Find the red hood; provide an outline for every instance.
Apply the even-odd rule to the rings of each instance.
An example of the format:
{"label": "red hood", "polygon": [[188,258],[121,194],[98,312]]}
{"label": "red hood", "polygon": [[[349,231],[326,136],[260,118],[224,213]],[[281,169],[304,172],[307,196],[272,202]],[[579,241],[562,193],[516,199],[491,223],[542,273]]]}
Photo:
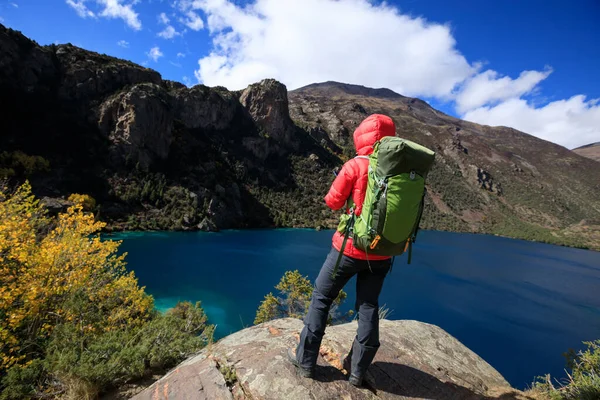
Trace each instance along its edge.
{"label": "red hood", "polygon": [[372,154],[373,149],[373,145],[382,138],[388,136],[395,136],[395,125],[392,119],[387,116],[379,114],[374,114],[367,117],[358,127],[353,134],[355,148],[358,154],[363,156]]}

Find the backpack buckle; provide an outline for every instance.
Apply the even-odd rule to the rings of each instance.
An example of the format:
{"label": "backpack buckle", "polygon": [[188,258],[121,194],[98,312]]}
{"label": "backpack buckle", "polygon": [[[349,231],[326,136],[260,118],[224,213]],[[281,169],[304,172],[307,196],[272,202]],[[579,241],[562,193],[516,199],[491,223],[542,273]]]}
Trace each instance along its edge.
{"label": "backpack buckle", "polygon": [[376,247],[381,238],[380,234],[379,236],[378,234],[371,243],[369,247],[372,250]]}
{"label": "backpack buckle", "polygon": [[410,180],[414,180],[416,176],[416,172],[414,170],[410,172]]}
{"label": "backpack buckle", "polygon": [[409,247],[411,242],[412,242],[412,239],[410,238],[409,237],[406,241],[405,246],[403,252],[404,254],[407,251]]}

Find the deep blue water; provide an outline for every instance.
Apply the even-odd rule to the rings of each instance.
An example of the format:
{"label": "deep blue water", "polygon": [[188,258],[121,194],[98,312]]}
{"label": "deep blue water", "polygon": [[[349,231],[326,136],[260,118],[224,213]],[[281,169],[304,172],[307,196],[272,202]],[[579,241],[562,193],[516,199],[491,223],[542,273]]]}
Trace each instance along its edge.
{"label": "deep blue water", "polygon": [[[412,265],[407,265],[404,257],[397,258],[392,272],[386,280],[379,303],[392,309],[391,319],[413,319],[438,325],[450,333],[496,368],[513,386],[522,388],[531,383],[535,376],[551,373],[558,377],[564,376],[564,359],[561,354],[570,348],[581,348],[581,341],[600,338],[600,253],[483,235],[422,231],[415,246]],[[218,324],[217,333],[221,336],[252,324],[256,309],[266,293],[272,291],[285,271],[296,269],[314,281],[330,247],[331,231],[295,230],[230,231],[218,233],[127,233],[112,237],[125,240],[121,248],[128,252],[128,266],[136,272],[140,282],[155,297],[157,308],[164,309],[171,307],[179,300],[201,301],[212,323]],[[349,296],[345,306],[350,309],[354,302],[354,281],[345,288]]]}

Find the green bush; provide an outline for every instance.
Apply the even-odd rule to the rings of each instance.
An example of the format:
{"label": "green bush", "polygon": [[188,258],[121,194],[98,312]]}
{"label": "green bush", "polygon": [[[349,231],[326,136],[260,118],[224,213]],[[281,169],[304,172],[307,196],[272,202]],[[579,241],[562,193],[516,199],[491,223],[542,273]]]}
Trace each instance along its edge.
{"label": "green bush", "polygon": [[583,342],[588,347],[583,351],[575,352],[571,350],[566,354],[567,362],[567,368],[571,371],[566,382],[553,384],[550,375],[543,377],[539,377],[533,385],[533,391],[543,394],[554,400],[595,400],[600,399],[600,340],[589,342]]}
{"label": "green bush", "polygon": [[163,372],[206,346],[213,338],[214,326],[208,324],[207,317],[199,303],[182,302],[165,314],[156,313],[150,321],[141,327],[98,333],[94,333],[71,324],[63,324],[55,328],[49,341],[44,359],[37,359],[25,366],[16,365],[9,369],[1,384],[3,391],[0,399],[19,399],[37,395],[54,387],[58,391],[51,396],[64,392],[75,398],[87,397],[94,398],[97,394],[110,388],[146,376],[150,371]]}
{"label": "green bush", "polygon": [[41,156],[31,156],[26,154],[21,151],[15,151],[13,152],[4,152],[0,153],[0,177],[8,178],[13,176],[28,177],[40,172],[47,172],[50,168],[49,162]]}
{"label": "green bush", "polygon": [[105,388],[142,377],[150,370],[163,370],[175,365],[186,357],[201,349],[212,339],[213,327],[208,325],[206,316],[199,302],[195,305],[184,301],[165,314],[156,314],[154,318],[138,329],[122,330],[98,334],[89,334],[72,325],[64,325],[57,328],[49,345],[45,362],[48,371],[65,381],[77,379],[88,383],[98,388]]}
{"label": "green bush", "polygon": [[42,386],[44,380],[45,370],[44,363],[41,359],[36,359],[26,366],[15,366],[9,369],[0,386],[2,390],[0,397],[1,400],[7,400],[29,398],[34,396],[38,387]]}

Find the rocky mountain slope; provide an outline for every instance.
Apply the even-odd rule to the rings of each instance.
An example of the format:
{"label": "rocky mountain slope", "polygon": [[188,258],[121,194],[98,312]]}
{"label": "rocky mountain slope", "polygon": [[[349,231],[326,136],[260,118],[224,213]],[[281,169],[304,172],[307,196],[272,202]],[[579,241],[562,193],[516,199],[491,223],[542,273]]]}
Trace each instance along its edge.
{"label": "rocky mountain slope", "polygon": [[596,142],[598,143],[593,143],[588,145],[582,146],[573,150],[576,153],[580,155],[591,159],[600,162],[600,142]]}
{"label": "rocky mountain slope", "polygon": [[[51,199],[75,193],[90,194],[97,200],[99,216],[118,229],[206,229],[283,225],[316,226],[323,222],[321,202],[315,198],[331,180],[329,174],[319,173],[334,167],[340,160],[313,142],[309,135],[294,125],[289,117],[286,87],[278,82],[267,80],[239,92],[230,92],[223,88],[210,88],[200,85],[190,89],[176,82],[163,81],[158,73],[134,64],[67,45],[41,47],[19,33],[0,26],[0,139],[0,171],[14,180],[30,179],[37,194],[48,197],[48,203],[59,208],[65,204]],[[318,185],[313,197],[305,197]]]}
{"label": "rocky mountain slope", "polygon": [[290,93],[290,110],[293,120],[324,146],[334,151],[340,148],[346,156],[350,157],[351,133],[365,116],[375,112],[389,114],[396,122],[398,135],[423,144],[436,151],[436,165],[429,177],[429,196],[423,226],[432,229],[446,229],[462,231],[487,232],[532,239],[576,243],[580,240],[595,248],[600,247],[600,187],[598,164],[562,147],[510,128],[484,126],[454,118],[437,111],[421,100],[402,96],[385,89],[372,89],[332,82],[306,86]]}
{"label": "rocky mountain slope", "polygon": [[299,377],[286,357],[286,349],[296,345],[303,322],[295,319],[280,319],[245,329],[225,338],[184,362],[144,391],[135,396],[133,400],[172,399],[288,399],[437,399],[441,400],[494,399],[528,399],[524,394],[513,389],[495,369],[439,327],[416,321],[381,321],[381,346],[367,374],[368,388],[359,390],[348,384],[341,362],[353,340],[356,330],[356,322],[329,327],[321,348],[315,380]]}
{"label": "rocky mountain slope", "polygon": [[55,210],[65,207],[70,193],[90,194],[97,200],[96,214],[114,229],[214,229],[279,226],[308,227],[334,227],[338,216],[325,208],[322,199],[334,176],[331,171],[352,155],[351,132],[365,116],[376,112],[389,114],[396,122],[398,135],[420,142],[438,152],[436,165],[430,176],[424,228],[489,233],[600,249],[600,186],[597,163],[564,148],[506,127],[493,128],[458,120],[432,109],[423,101],[402,96],[387,89],[373,89],[332,82],[316,84],[288,93],[284,85],[269,79],[237,92],[198,85],[192,88],[162,79],[157,72],[126,61],[67,45],[40,46],[17,32],[0,26],[0,162],[0,174],[15,183],[29,178],[35,191]]}

